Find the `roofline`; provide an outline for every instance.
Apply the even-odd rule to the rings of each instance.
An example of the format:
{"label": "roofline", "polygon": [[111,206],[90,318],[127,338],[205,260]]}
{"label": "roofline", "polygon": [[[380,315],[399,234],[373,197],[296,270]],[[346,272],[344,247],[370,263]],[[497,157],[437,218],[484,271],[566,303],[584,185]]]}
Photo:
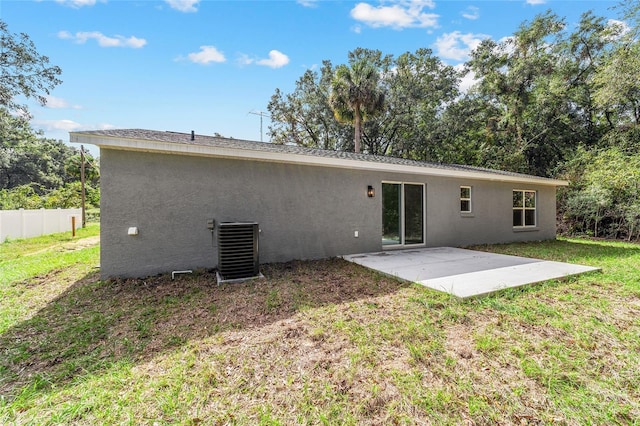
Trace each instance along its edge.
{"label": "roofline", "polygon": [[259,161],[340,168],[374,171],[393,172],[409,174],[445,177],[474,179],[478,180],[534,184],[546,186],[568,186],[568,181],[540,177],[516,176],[493,173],[489,171],[457,170],[424,166],[416,166],[364,161],[352,159],[323,157],[293,153],[265,151],[192,144],[176,143],[162,141],[91,134],[80,132],[70,132],[70,142],[95,145],[101,148],[120,150],[182,155]]}

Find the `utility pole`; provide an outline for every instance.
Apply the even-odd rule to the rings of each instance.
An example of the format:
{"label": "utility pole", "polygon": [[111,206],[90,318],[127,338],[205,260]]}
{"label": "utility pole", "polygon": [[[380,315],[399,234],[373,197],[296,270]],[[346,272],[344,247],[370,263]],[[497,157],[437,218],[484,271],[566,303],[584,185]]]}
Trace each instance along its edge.
{"label": "utility pole", "polygon": [[260,141],[263,142],[263,117],[270,117],[269,114],[266,113],[261,111],[250,111],[249,113],[251,114],[260,116]]}
{"label": "utility pole", "polygon": [[82,214],[82,228],[86,228],[86,218],[85,195],[85,165],[84,150],[83,145],[81,145],[80,154],[81,166],[80,164],[81,186],[81,192]]}

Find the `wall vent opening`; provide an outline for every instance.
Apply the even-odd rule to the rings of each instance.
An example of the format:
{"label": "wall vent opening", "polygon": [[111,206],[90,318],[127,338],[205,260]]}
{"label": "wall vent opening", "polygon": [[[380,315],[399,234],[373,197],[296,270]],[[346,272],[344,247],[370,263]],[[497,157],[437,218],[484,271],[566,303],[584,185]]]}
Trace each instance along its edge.
{"label": "wall vent opening", "polygon": [[259,229],[257,223],[251,222],[221,222],[218,227],[218,264],[219,282],[241,280],[259,277],[259,262],[258,239]]}

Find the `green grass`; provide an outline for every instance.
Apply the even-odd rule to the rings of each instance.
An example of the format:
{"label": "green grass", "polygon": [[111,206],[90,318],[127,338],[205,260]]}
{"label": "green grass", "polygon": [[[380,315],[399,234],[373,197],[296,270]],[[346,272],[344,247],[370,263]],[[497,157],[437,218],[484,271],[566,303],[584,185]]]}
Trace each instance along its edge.
{"label": "green grass", "polygon": [[0,343],[0,424],[247,424],[270,425],[307,424],[513,424],[640,424],[640,249],[639,245],[614,242],[566,239],[549,242],[476,247],[483,250],[599,266],[604,272],[503,291],[484,298],[463,301],[416,285],[408,285],[337,259],[263,266],[264,280],[218,286],[212,274],[202,271],[171,281],[167,275],[140,280],[99,281],[92,267],[98,262],[96,248],[83,248],[69,253],[59,252],[60,241],[53,239],[32,250],[22,246],[33,242],[14,242],[15,253],[23,249],[25,255],[2,260],[4,265],[23,261],[27,253],[46,250],[32,256],[45,256],[49,270],[3,283]]}
{"label": "green grass", "polygon": [[89,223],[85,228],[81,228],[76,231],[76,237],[73,237],[71,232],[67,232],[55,234],[51,234],[27,239],[10,239],[0,244],[0,265],[10,260],[12,260],[46,249],[50,251],[52,248],[65,243],[69,243],[81,239],[99,235],[100,228],[98,223]]}
{"label": "green grass", "polygon": [[[53,299],[59,296],[61,290],[65,289],[70,280],[98,265],[99,247],[94,245],[93,247],[79,250],[74,250],[89,237],[96,237],[99,233],[99,225],[91,224],[85,228],[78,230],[75,238],[70,232],[50,235],[28,239],[16,239],[0,244],[0,298],[3,302],[0,306],[0,333],[6,331],[14,322],[27,317]],[[54,277],[47,276],[55,271]]]}

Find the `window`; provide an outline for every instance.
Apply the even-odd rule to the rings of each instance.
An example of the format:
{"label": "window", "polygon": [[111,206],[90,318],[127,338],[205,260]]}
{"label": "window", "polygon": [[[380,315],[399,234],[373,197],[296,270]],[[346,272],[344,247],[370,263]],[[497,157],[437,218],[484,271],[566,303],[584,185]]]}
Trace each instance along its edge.
{"label": "window", "polygon": [[472,213],[471,196],[471,186],[460,186],[460,213]]}
{"label": "window", "polygon": [[513,190],[513,227],[536,227],[536,192],[529,190]]}

